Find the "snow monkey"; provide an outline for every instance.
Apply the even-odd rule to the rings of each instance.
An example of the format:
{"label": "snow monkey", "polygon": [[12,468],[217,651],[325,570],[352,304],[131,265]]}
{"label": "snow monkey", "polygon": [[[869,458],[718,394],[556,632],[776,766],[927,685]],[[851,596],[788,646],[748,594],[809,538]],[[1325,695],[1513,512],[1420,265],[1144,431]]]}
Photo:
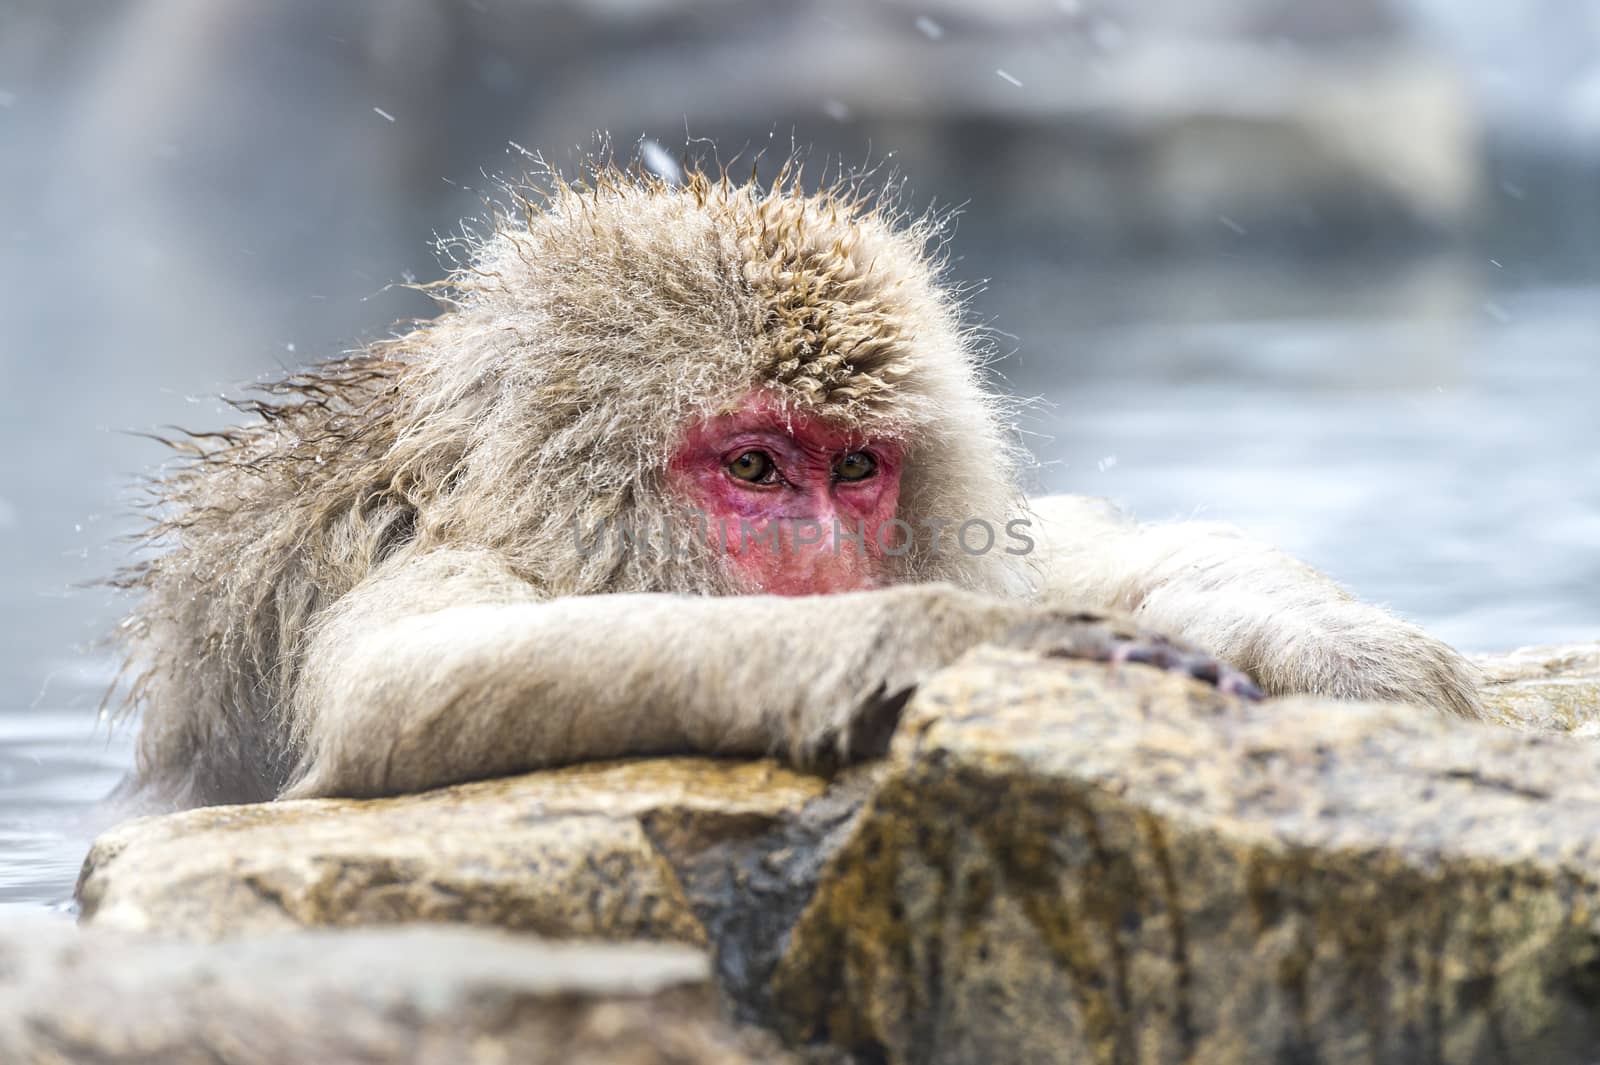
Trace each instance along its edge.
{"label": "snow monkey", "polygon": [[792,177],[766,187],[691,174],[677,185],[603,166],[579,183],[552,178],[537,202],[524,192],[487,233],[460,243],[451,275],[433,287],[441,314],[388,340],[269,385],[240,428],[190,436],[156,482],[155,549],[121,576],[138,601],[122,629],[137,678],[126,699],[142,716],[136,768],[125,789],[176,805],[399,793],[588,759],[676,752],[779,755],[802,767],[829,767],[880,754],[917,683],[980,642],[1013,640],[1057,655],[1179,668],[1243,696],[1297,692],[1407,701],[1470,718],[1478,713],[1471,670],[1452,650],[1288,557],[1216,525],[1139,525],[1092,499],[1024,499],[1006,403],[983,386],[981,344],[940,275],[938,219],[910,219],[851,184],[808,192]]}

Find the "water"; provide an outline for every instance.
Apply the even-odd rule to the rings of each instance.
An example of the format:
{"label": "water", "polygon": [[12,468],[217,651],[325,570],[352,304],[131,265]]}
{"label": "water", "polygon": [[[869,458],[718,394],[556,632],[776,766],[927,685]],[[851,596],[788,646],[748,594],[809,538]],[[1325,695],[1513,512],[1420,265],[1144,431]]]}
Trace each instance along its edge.
{"label": "water", "polygon": [[1600,293],[1592,285],[1523,284],[1442,260],[1391,271],[1276,276],[1261,270],[1186,272],[1136,283],[1106,282],[1107,322],[1062,330],[1055,358],[1037,330],[1019,338],[1021,355],[1008,375],[1019,391],[1056,397],[1054,406],[1033,416],[1045,487],[1114,498],[1148,521],[1192,517],[1232,522],[1331,573],[1362,598],[1389,604],[1466,651],[1494,651],[1531,643],[1600,639]]}
{"label": "water", "polygon": [[[998,367],[1015,392],[1046,397],[1025,416],[1041,488],[1110,496],[1148,520],[1195,516],[1233,522],[1329,571],[1364,598],[1385,602],[1467,650],[1505,649],[1519,644],[1600,638],[1600,350],[1600,292],[1460,259],[1318,270],[1218,263],[1102,276],[1037,254],[1020,257],[973,242],[961,267],[966,276],[993,278],[974,311],[1013,335],[996,338],[1017,353]],[[105,544],[127,521],[115,516],[123,479],[157,454],[94,426],[148,426],[181,406],[195,423],[218,423],[213,405],[184,404],[183,394],[215,388],[222,373],[201,346],[164,348],[166,360],[113,372],[114,349],[88,337],[77,350],[92,373],[114,373],[110,386],[43,410],[18,408],[15,442],[0,461],[0,598],[10,617],[0,647],[0,906],[49,907],[66,901],[95,822],[93,805],[129,762],[129,740],[96,729],[92,709],[111,670],[101,653],[79,649],[110,625],[114,606],[70,585],[113,566],[120,555]],[[40,364],[17,362],[19,391],[55,378]],[[41,423],[64,413],[70,428],[52,438]]]}
{"label": "water", "polygon": [[112,787],[129,761],[127,735],[92,734],[83,714],[71,712],[0,711],[0,914],[11,908],[66,908],[87,843],[102,825],[92,803]]}

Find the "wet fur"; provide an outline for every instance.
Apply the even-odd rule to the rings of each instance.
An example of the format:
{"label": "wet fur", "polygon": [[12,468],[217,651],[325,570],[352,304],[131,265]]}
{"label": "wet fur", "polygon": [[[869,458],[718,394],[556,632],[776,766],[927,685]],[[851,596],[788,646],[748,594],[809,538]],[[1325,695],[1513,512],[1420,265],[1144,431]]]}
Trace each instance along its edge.
{"label": "wet fur", "polygon": [[[786,181],[767,192],[695,174],[684,188],[603,168],[586,187],[558,181],[521,192],[487,235],[455,246],[463,265],[434,290],[446,313],[395,339],[267,386],[267,398],[239,405],[256,419],[242,428],[182,440],[183,462],[154,485],[160,514],[148,537],[159,552],[121,576],[141,601],[122,629],[138,674],[128,704],[142,715],[139,775],[181,803],[223,795],[268,799],[292,776],[298,760],[292,702],[309,632],[324,612],[386,560],[460,544],[493,551],[540,597],[611,592],[720,590],[721,572],[701,555],[672,561],[655,552],[579,555],[571,529],[658,522],[672,507],[660,494],[660,462],[675,429],[744,393],[753,381],[775,381],[788,402],[865,428],[909,434],[919,441],[908,471],[905,504],[919,513],[1013,513],[1018,505],[997,404],[979,389],[973,347],[927,253],[938,232],[928,219],[899,226],[884,203],[849,185],[797,196]],[[902,580],[941,579],[998,590],[1007,578],[957,553],[901,559]]]}
{"label": "wet fur", "polygon": [[[243,427],[176,442],[183,456],[152,486],[157,503],[149,556],[120,576],[138,603],[121,630],[136,677],[126,702],[142,719],[133,791],[172,805],[269,799],[282,794],[381,794],[578,758],[681,748],[750,751],[786,746],[802,761],[857,708],[1020,620],[1030,599],[1127,609],[1251,668],[1271,689],[1400,696],[1472,713],[1471,680],[1454,654],[1279,555],[1216,532],[1165,541],[1070,502],[1043,508],[1051,554],[1039,559],[932,551],[927,540],[894,564],[893,583],[928,587],[819,602],[737,596],[706,550],[576,552],[573,528],[652,527],[681,515],[664,489],[663,464],[683,427],[764,386],[786,406],[907,442],[901,514],[1003,522],[1025,511],[1003,403],[981,385],[982,352],[938,276],[939,229],[847,184],[807,194],[786,176],[767,191],[695,174],[681,186],[601,167],[585,182],[522,190],[485,235],[455,245],[459,267],[433,290],[444,312],[394,339],[267,386]],[[571,600],[616,593],[721,595],[724,599]],[[743,635],[757,631],[775,646],[735,668]]]}

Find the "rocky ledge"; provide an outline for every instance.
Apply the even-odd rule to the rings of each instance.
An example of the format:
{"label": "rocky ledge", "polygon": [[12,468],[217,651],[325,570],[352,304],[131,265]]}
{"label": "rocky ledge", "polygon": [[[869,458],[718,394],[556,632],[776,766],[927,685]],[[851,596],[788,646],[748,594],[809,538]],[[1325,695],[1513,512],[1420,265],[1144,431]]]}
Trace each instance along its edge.
{"label": "rocky ledge", "polygon": [[1486,708],[1493,719],[1502,723],[1526,729],[1566,733],[1583,737],[1600,736],[1600,643],[1583,643],[1523,649],[1506,654],[1480,656],[1475,660],[1485,682]]}
{"label": "rocky ledge", "polygon": [[[725,1011],[814,1059],[907,1062],[1591,1062],[1600,1044],[1600,747],[1585,739],[1600,723],[1600,644],[1481,659],[1494,724],[1461,724],[1412,708],[1297,698],[1245,705],[1192,681],[1132,665],[1116,671],[983,648],[929,684],[912,702],[888,759],[826,783],[769,765],[677,759],[582,767],[372,803],[321,801],[204,810],[129,823],[99,840],[78,887],[89,935],[136,931],[201,941],[267,935],[265,942],[302,942],[305,927],[369,925],[368,932],[327,933],[299,955],[332,1002],[342,1001],[340,969],[317,972],[319,950],[367,950],[407,931],[369,927],[441,921],[588,940],[656,940],[707,948]],[[138,947],[191,960],[152,968],[143,983],[187,995],[197,960],[247,948],[231,943]],[[324,996],[296,991],[275,1005],[283,1025],[321,1024]],[[380,963],[395,981],[434,971],[429,952],[384,948]],[[648,1023],[635,1034],[659,1051]]]}
{"label": "rocky ledge", "polygon": [[687,948],[640,944],[551,945],[504,933],[423,926],[376,931],[304,932],[201,946],[93,931],[81,936],[60,921],[7,925],[0,940],[0,1060],[9,1063],[139,1063],[174,1065],[431,1062],[468,1065],[750,1065],[783,1056],[768,1038],[736,1032],[721,1019],[702,953]]}

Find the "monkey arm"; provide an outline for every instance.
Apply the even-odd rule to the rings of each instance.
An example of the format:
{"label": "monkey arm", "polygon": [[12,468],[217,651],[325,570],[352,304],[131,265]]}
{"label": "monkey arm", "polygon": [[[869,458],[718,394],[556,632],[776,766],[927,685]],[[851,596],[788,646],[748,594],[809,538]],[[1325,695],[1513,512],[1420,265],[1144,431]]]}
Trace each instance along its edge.
{"label": "monkey arm", "polygon": [[1269,693],[1313,692],[1348,698],[1389,699],[1428,705],[1466,717],[1481,716],[1473,670],[1459,655],[1418,628],[1373,605],[1359,602],[1310,566],[1220,524],[1189,522],[1139,525],[1102,500],[1057,495],[1033,501],[1042,551],[1043,598],[1130,613],[1139,623],[1195,643],[1251,675]]}
{"label": "monkey arm", "polygon": [[[778,751],[803,765],[874,754],[886,744],[905,693],[926,675],[977,643],[997,636],[1037,609],[939,585],[908,586],[830,596],[717,598],[658,594],[611,594],[542,601],[490,553],[450,551],[386,565],[333,607],[313,634],[291,709],[301,762],[284,796],[392,794],[586,759],[687,751],[750,754]],[[876,709],[888,714],[887,726],[872,720]]]}

